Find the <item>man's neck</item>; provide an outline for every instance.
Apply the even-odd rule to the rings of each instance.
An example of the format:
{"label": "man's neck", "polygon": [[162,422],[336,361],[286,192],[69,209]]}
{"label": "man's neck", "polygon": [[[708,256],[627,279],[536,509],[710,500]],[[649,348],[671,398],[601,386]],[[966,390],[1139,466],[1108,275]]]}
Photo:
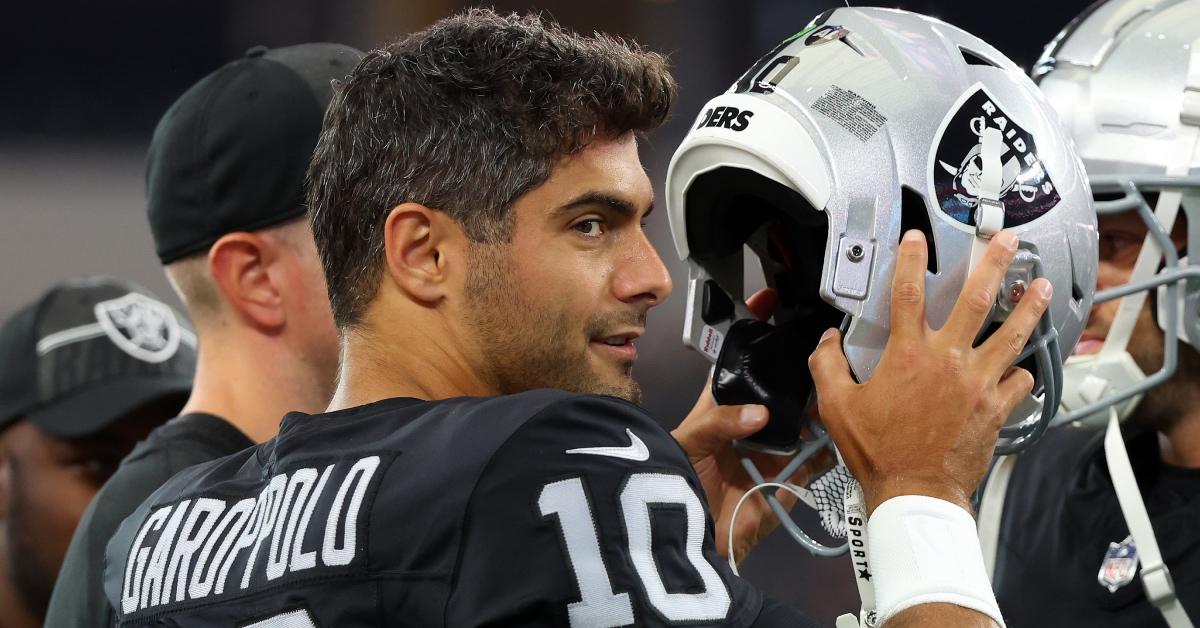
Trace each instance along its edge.
{"label": "man's neck", "polygon": [[470,361],[451,340],[457,336],[451,330],[438,327],[438,321],[425,320],[426,325],[374,325],[370,329],[387,330],[383,333],[360,330],[347,331],[343,343],[338,384],[329,407],[330,411],[364,405],[384,399],[402,397],[433,400],[464,396],[484,396],[498,394],[496,387],[485,382],[470,365]]}
{"label": "man's neck", "polygon": [[282,418],[289,411],[316,413],[324,410],[330,383],[321,382],[312,365],[295,357],[278,339],[248,333],[238,338],[201,336],[192,393],[180,414],[196,412],[211,414],[227,420],[255,442],[263,442],[275,436]]}
{"label": "man's neck", "polygon": [[9,559],[3,520],[0,523],[0,610],[0,628],[41,628],[42,622],[27,606],[24,599],[16,589],[12,575],[8,570],[14,563]]}
{"label": "man's neck", "polygon": [[1176,467],[1185,468],[1200,468],[1200,409],[1190,413],[1172,426],[1169,430],[1159,433],[1158,439],[1162,458],[1166,463]]}

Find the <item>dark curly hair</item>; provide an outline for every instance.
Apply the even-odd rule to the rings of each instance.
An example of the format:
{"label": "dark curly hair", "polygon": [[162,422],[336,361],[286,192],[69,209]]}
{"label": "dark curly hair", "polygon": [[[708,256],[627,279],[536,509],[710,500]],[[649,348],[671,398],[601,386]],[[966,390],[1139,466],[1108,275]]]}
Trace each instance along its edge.
{"label": "dark curly hair", "polygon": [[354,327],[377,290],[382,273],[383,225],[389,210],[402,202],[416,202],[446,213],[458,222],[473,242],[506,242],[511,236],[510,208],[517,198],[547,180],[556,161],[585,147],[592,139],[653,130],[665,120],[677,92],[664,56],[643,50],[637,44],[599,33],[583,37],[537,15],[500,15],[487,9],[471,9],[368,54],[334,94],[308,175],[308,212],[327,281],[335,320],[341,328]]}

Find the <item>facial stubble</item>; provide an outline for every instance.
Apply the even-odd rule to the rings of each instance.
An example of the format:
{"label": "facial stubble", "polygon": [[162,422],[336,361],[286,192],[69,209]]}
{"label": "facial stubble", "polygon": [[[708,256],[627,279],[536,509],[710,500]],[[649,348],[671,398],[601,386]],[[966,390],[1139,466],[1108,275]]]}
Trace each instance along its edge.
{"label": "facial stubble", "polygon": [[[1178,341],[1178,360],[1175,372],[1167,381],[1147,391],[1130,418],[1130,423],[1140,428],[1167,433],[1187,416],[1189,411],[1195,407],[1200,395],[1196,382],[1200,380],[1200,353],[1182,341]],[[1152,318],[1150,305],[1145,304],[1130,338],[1127,350],[1136,363],[1148,376],[1162,369],[1164,361],[1164,335]]]}
{"label": "facial stubble", "polygon": [[644,315],[615,313],[594,315],[581,326],[579,320],[573,320],[568,308],[546,295],[537,295],[516,279],[513,271],[511,247],[506,244],[472,243],[466,287],[467,316],[483,374],[503,395],[541,388],[553,388],[577,393],[611,395],[636,403],[640,402],[640,387],[632,377],[632,361],[601,373],[592,365],[590,339],[622,326],[644,325]]}

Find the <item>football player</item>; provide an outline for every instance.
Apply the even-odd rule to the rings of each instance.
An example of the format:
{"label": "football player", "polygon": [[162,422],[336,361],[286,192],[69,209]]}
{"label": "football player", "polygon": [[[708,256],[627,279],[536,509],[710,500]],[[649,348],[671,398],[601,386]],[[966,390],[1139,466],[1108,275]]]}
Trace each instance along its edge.
{"label": "football player", "polygon": [[[104,547],[122,520],[172,475],[189,466],[236,452],[275,435],[280,414],[294,408],[317,412],[329,401],[336,373],[338,340],[325,294],[323,278],[311,233],[304,218],[303,180],[332,91],[330,81],[344,77],[362,56],[357,50],[334,44],[305,44],[270,50],[259,46],[197,82],[170,107],[155,130],[147,160],[147,210],[158,256],[168,277],[195,322],[200,346],[195,386],[180,416],[156,431],[125,460],[86,513],[72,541],[52,598],[46,626],[86,628],[108,625],[112,610],[103,594]],[[273,364],[270,375],[257,377],[263,363]]]}
{"label": "football player", "polygon": [[[743,493],[739,485],[703,484],[679,445],[636,405],[640,391],[631,374],[647,313],[671,293],[670,277],[642,228],[653,204],[651,186],[638,158],[637,135],[662,123],[676,90],[663,58],[608,36],[581,37],[539,18],[470,10],[369,54],[336,91],[309,174],[310,217],[342,343],[341,373],[329,412],[286,415],[278,436],[252,449],[180,472],[127,519],[109,544],[105,586],[120,625],[363,626],[803,626],[812,624],[733,575],[715,549],[712,522]],[[863,488],[872,522],[899,563],[928,559],[911,578],[884,570],[876,578],[893,584],[880,616],[892,626],[989,626],[1002,621],[984,577],[966,500],[985,471],[1002,422],[1034,386],[1029,371],[1010,368],[1052,298],[1050,284],[1040,276],[989,340],[974,346],[1019,243],[1013,232],[998,230],[982,243],[973,274],[956,261],[962,298],[937,332],[924,323],[927,239],[915,230],[896,245],[893,337],[869,383],[855,384],[836,329],[827,330],[811,361],[824,419]],[[850,10],[839,17],[866,32],[885,33],[894,17],[931,31],[938,25],[907,14]],[[962,552],[963,561],[941,561],[942,551]]]}
{"label": "football player", "polygon": [[1076,142],[1098,201],[1100,260],[1095,306],[1075,356],[1067,363],[1064,424],[1031,450],[1000,463],[987,484],[980,513],[985,547],[994,544],[994,585],[1011,626],[1191,626],[1200,612],[1200,414],[1200,371],[1197,267],[1187,259],[1198,245],[1200,196],[1200,1],[1107,0],[1093,4],[1048,45],[1033,74]]}
{"label": "football player", "polygon": [[195,337],[185,319],[141,287],[123,280],[94,277],[62,282],[19,310],[0,327],[0,609],[0,627],[31,628],[43,625],[52,590],[74,531],[89,503],[135,444],[177,412],[188,397],[196,358]]}

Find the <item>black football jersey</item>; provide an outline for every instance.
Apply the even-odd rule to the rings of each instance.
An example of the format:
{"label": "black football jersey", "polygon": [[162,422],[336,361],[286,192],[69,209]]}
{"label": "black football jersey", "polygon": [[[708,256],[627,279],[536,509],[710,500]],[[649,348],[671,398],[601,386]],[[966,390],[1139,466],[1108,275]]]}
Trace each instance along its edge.
{"label": "black football jersey", "polygon": [[395,399],[322,415],[288,414],[277,438],[235,455],[179,473],[126,520],[108,545],[105,589],[120,625],[280,628],[387,626],[561,626],[565,627],[809,625],[806,619],[769,601],[730,571],[715,551],[712,525],[698,480],[679,445],[637,406],[612,398],[543,390],[508,396],[434,401]]}
{"label": "black football jersey", "polygon": [[[1146,597],[1139,573],[1110,590],[1099,578],[1110,550],[1130,535],[1109,475],[1103,449],[1103,434],[1069,429],[1053,430],[1018,458],[1008,485],[998,541],[994,587],[1009,628],[1074,627],[1151,628],[1168,625]],[[1156,433],[1144,433],[1126,437],[1127,450],[1164,560],[1170,570],[1180,602],[1194,621],[1200,614],[1200,496],[1200,470],[1177,468],[1162,463]]]}

